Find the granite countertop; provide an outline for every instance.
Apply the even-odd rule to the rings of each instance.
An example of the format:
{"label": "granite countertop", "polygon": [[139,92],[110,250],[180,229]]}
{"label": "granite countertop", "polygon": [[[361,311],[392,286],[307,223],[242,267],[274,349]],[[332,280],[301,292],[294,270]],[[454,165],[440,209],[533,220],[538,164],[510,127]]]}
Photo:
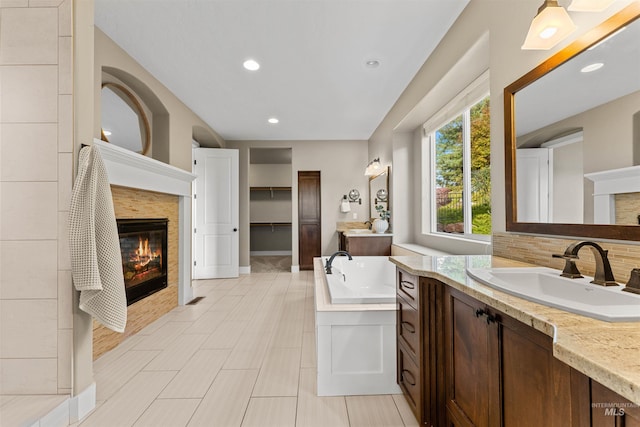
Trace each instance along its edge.
{"label": "granite countertop", "polygon": [[535,267],[534,265],[498,257],[483,255],[472,256],[393,256],[388,259],[397,266],[413,274],[437,279],[461,291],[498,310],[527,324],[553,338],[553,353],[556,358],[597,381],[636,404],[640,404],[640,322],[620,322],[612,323],[593,319],[536,303],[496,290],[466,276],[466,268],[515,267]]}
{"label": "granite countertop", "polygon": [[[344,233],[348,237],[383,237],[394,236],[388,229],[386,233],[373,233],[368,227],[366,223],[360,222],[340,222],[336,224],[336,232],[340,233]],[[349,230],[368,230],[368,232],[349,232]]]}

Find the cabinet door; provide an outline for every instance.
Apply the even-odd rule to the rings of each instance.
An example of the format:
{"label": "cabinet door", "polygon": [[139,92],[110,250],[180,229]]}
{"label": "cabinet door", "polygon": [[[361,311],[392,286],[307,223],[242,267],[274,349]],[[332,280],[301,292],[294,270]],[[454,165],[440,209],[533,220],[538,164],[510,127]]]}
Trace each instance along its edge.
{"label": "cabinet door", "polygon": [[298,171],[298,215],[299,265],[301,270],[313,270],[313,258],[321,256],[321,211],[320,171]]}
{"label": "cabinet door", "polygon": [[591,425],[594,427],[640,427],[640,406],[636,405],[595,381],[591,380],[591,413],[592,419]]}
{"label": "cabinet door", "polygon": [[561,427],[574,425],[572,421],[571,382],[571,368],[554,357],[552,353],[552,338],[510,317],[502,316],[498,318],[500,331],[501,401],[504,427],[525,427],[554,426]]}
{"label": "cabinet door", "polygon": [[490,324],[483,319],[484,307],[475,300],[453,289],[448,288],[445,292],[445,343],[446,361],[445,366],[447,387],[446,392],[447,426],[500,426],[499,420],[494,418],[500,412],[495,410],[497,392],[495,353],[490,347],[490,334],[497,338],[497,331],[495,323]]}

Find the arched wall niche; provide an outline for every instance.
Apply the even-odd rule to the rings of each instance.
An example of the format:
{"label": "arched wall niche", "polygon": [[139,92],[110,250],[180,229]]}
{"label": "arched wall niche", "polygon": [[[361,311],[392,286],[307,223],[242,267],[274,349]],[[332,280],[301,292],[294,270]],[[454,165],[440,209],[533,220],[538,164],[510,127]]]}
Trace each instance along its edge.
{"label": "arched wall niche", "polygon": [[216,136],[208,130],[202,126],[194,125],[192,129],[192,138],[199,143],[202,148],[221,148],[220,142]]}
{"label": "arched wall niche", "polygon": [[169,135],[170,122],[169,121],[169,112],[154,92],[143,82],[131,74],[127,72],[114,67],[102,66],[102,83],[119,83],[127,88],[142,101],[142,105],[151,125],[151,148],[148,153],[149,156],[157,160],[169,163],[170,158]]}

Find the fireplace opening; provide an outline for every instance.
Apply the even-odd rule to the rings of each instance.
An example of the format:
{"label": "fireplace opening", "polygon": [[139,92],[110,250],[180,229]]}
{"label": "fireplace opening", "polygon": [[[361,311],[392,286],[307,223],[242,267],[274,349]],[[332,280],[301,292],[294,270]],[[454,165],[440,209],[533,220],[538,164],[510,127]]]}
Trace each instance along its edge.
{"label": "fireplace opening", "polygon": [[128,306],[129,305],[167,287],[167,231],[168,219],[118,219],[117,221],[122,260],[123,273]]}

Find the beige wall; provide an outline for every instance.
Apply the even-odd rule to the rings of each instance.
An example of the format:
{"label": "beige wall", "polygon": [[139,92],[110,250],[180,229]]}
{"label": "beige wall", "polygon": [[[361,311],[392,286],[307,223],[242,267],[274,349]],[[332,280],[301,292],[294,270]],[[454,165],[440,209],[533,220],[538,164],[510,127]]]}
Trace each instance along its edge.
{"label": "beige wall", "polygon": [[[413,197],[404,201],[394,200],[395,209],[410,212],[413,232],[405,242],[419,243],[455,253],[476,253],[482,248],[469,242],[439,239],[421,234],[421,214],[417,201],[424,197],[425,191],[421,185],[421,153],[419,130],[420,125],[428,119],[433,112],[427,106],[443,106],[485,70],[490,69],[492,161],[492,228],[497,232],[505,230],[504,137],[503,88],[626,5],[632,1],[618,1],[606,11],[601,13],[575,13],[571,15],[579,29],[551,51],[525,51],[520,49],[530,23],[540,5],[539,0],[472,0],[436,49],[411,82],[373,134],[369,141],[369,152],[374,156],[393,159],[393,193],[397,194],[403,189],[413,187]],[[416,131],[413,145],[407,146],[405,133]],[[399,238],[394,242],[403,243]]]}
{"label": "beige wall", "polygon": [[100,93],[102,81],[102,72],[106,71],[125,83],[144,101],[147,107],[153,112],[152,147],[153,157],[166,163],[191,171],[192,153],[192,139],[194,135],[194,128],[198,129],[196,136],[202,147],[220,147],[225,145],[225,141],[212,129],[190,110],[173,94],[100,30],[96,26],[95,31],[95,79],[93,88],[95,96],[93,137],[100,138]]}
{"label": "beige wall", "polygon": [[38,2],[44,7],[32,7],[25,1],[3,1],[0,10],[0,86],[2,90],[0,101],[0,156],[1,160],[0,179],[1,210],[0,239],[0,394],[69,394],[72,388],[72,354],[73,336],[72,287],[66,227],[72,182],[73,120],[72,100],[73,88],[72,57],[72,1]]}
{"label": "beige wall", "polygon": [[[322,254],[326,255],[337,251],[338,245],[336,230],[336,222],[351,221],[355,212],[358,216],[357,221],[368,221],[368,177],[364,176],[364,170],[369,161],[367,149],[367,141],[227,141],[227,148],[240,149],[240,267],[250,266],[249,250],[249,151],[251,147],[270,148],[292,148],[291,178],[292,192],[292,266],[298,266],[298,237],[296,231],[298,226],[297,219],[297,171],[321,171]],[[355,187],[362,195],[362,205],[351,204],[352,211],[348,213],[341,213],[339,207],[341,197]]]}

